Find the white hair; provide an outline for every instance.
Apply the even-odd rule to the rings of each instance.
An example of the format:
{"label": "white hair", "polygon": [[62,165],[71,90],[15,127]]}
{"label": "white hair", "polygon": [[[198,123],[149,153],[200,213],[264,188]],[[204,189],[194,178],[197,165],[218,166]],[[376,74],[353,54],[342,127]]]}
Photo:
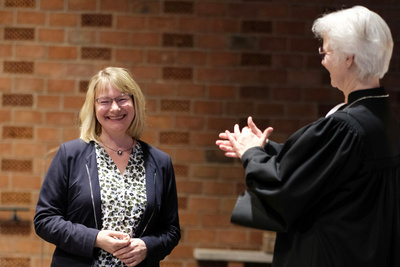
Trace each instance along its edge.
{"label": "white hair", "polygon": [[330,47],[333,51],[349,55],[354,55],[354,61],[358,71],[358,79],[363,80],[377,77],[382,78],[388,70],[393,48],[393,39],[389,28],[385,21],[376,13],[362,6],[356,6],[351,8],[338,11],[328,14],[326,14],[314,21],[312,30],[317,38],[326,38]]}

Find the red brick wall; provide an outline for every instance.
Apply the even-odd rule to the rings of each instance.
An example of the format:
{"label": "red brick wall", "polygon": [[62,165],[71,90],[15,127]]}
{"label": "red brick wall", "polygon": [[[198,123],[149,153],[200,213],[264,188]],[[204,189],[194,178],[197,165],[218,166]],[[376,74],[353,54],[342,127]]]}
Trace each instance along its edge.
{"label": "red brick wall", "polygon": [[[322,115],[331,107],[342,100],[341,93],[330,87],[329,76],[321,65],[317,50],[318,44],[310,30],[313,20],[321,13],[339,8],[344,4],[351,6],[366,1],[294,0],[223,0],[217,1],[196,0],[0,0],[0,207],[9,205],[29,207],[31,211],[17,213],[25,221],[31,221],[44,172],[54,154],[47,152],[61,143],[78,137],[77,118],[89,78],[102,68],[110,65],[128,68],[145,93],[148,105],[148,127],[142,139],[169,153],[174,163],[177,179],[182,237],[180,244],[161,266],[174,267],[198,267],[192,255],[195,248],[261,249],[263,232],[230,225],[230,213],[238,195],[244,188],[242,167],[238,161],[225,158],[214,144],[219,132],[231,128],[237,122],[244,123],[247,116],[252,115],[259,127],[274,126],[273,140],[283,141],[295,130]],[[12,214],[0,210],[0,266],[39,266],[43,255],[44,266],[48,266],[53,246],[42,242],[35,234],[31,223],[20,223],[11,227],[6,221]],[[383,81],[392,96],[394,108],[400,112],[400,84],[398,80],[400,72],[400,3],[396,0],[384,1],[372,0],[366,5],[381,14],[391,27],[395,42],[395,49],[390,71]]]}

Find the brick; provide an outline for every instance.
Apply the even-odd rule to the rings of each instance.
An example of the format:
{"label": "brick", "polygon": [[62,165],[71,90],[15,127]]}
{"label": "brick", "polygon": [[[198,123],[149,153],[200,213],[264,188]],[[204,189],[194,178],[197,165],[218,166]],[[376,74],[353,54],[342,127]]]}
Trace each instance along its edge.
{"label": "brick", "polygon": [[21,12],[21,11],[17,13],[17,23],[19,24],[38,25],[44,25],[46,21],[46,14],[43,12]]}
{"label": "brick", "polygon": [[47,16],[49,16],[48,21],[49,19],[49,26],[57,26],[72,27],[76,27],[78,24],[78,17],[76,14],[66,13],[51,13]]}
{"label": "brick", "polygon": [[131,41],[132,45],[137,46],[147,46],[151,47],[160,45],[161,41],[161,35],[157,33],[142,33],[136,32],[138,33],[132,33],[131,36]]}
{"label": "brick", "polygon": [[188,172],[189,168],[188,165],[180,164],[174,164],[174,168],[175,176],[178,177],[186,177],[188,176]]}
{"label": "brick", "polygon": [[287,113],[287,115],[291,117],[299,116],[303,118],[307,118],[307,117],[312,119],[316,117],[317,115],[317,110],[315,106],[314,105],[297,103],[290,103],[292,104],[287,104],[287,109],[286,107]]}
{"label": "brick", "polygon": [[218,237],[217,241],[223,244],[229,244],[234,245],[242,243],[246,243],[247,239],[246,238],[246,233],[245,233],[242,231],[236,230],[238,231],[232,230],[223,230],[218,232]]}
{"label": "brick", "polygon": [[193,7],[193,3],[189,2],[181,1],[165,1],[164,6],[164,11],[165,13],[180,14],[192,14],[194,9]]}
{"label": "brick", "polygon": [[298,69],[302,68],[304,65],[304,57],[299,55],[292,55],[288,54],[284,55],[280,54],[278,55],[273,55],[272,58],[272,66],[277,68]]}
{"label": "brick", "polygon": [[10,122],[11,118],[11,111],[8,107],[8,109],[0,109],[0,122]]}
{"label": "brick", "polygon": [[33,96],[30,94],[4,94],[3,97],[2,102],[3,106],[16,106],[29,107],[33,105]]}
{"label": "brick", "polygon": [[204,84],[192,84],[189,86],[188,86],[184,84],[180,84],[176,86],[177,90],[177,95],[183,97],[189,97],[190,99],[195,98],[202,98],[206,96],[206,89]]}
{"label": "brick", "polygon": [[88,47],[82,47],[81,52],[81,57],[82,59],[95,60],[110,60],[111,58],[111,49],[109,48]]}
{"label": "brick", "polygon": [[171,128],[172,124],[172,120],[170,116],[154,115],[151,115],[147,116],[147,126],[151,129],[167,129]]}
{"label": "brick", "polygon": [[63,127],[74,125],[76,124],[77,120],[77,114],[70,112],[47,112],[46,114],[46,118],[45,122],[49,124],[58,125],[63,125]]}
{"label": "brick", "polygon": [[181,212],[180,210],[179,215],[179,220],[181,225],[190,226],[195,226],[199,224],[199,214],[190,212]]}
{"label": "brick", "polygon": [[280,21],[276,23],[276,32],[280,34],[281,35],[302,36],[306,34],[309,34],[309,30],[303,22],[295,21]]}
{"label": "brick", "polygon": [[81,45],[90,45],[97,42],[97,34],[95,30],[90,29],[86,30],[87,29],[83,30],[72,30],[68,31],[68,38],[67,36],[68,41],[72,43],[72,44]]}
{"label": "brick", "polygon": [[227,5],[224,3],[204,2],[198,2],[197,5],[196,9],[196,13],[201,16],[218,17],[225,17],[227,12]]}
{"label": "brick", "polygon": [[[80,61],[77,63],[72,62],[66,65],[65,68],[65,74],[66,76],[83,77],[91,77],[93,74],[98,72],[98,68],[94,65],[89,62],[90,63],[84,63]],[[75,85],[73,85],[73,87],[69,89],[71,92],[75,92]]]}
{"label": "brick", "polygon": [[232,66],[239,65],[240,61],[240,54],[233,52],[212,52],[210,58],[210,64],[212,64],[214,66]]}
{"label": "brick", "polygon": [[[42,177],[29,175],[30,176],[21,175],[15,174],[17,175],[13,175],[12,180],[12,187],[16,189],[25,189],[30,190],[35,189],[39,190],[41,188],[42,180],[41,182],[41,178]],[[38,152],[34,155],[38,155],[40,153]]]}
{"label": "brick", "polygon": [[243,53],[241,56],[241,65],[244,66],[270,66],[271,64],[271,55],[269,54],[248,53],[247,53]]}
{"label": "brick", "polygon": [[148,26],[149,30],[158,31],[173,31],[177,30],[177,19],[174,17],[149,17],[148,20]]}
{"label": "brick", "polygon": [[178,199],[178,209],[183,210],[187,209],[187,197],[185,197],[179,196]]}
{"label": "brick", "polygon": [[15,80],[15,88],[17,91],[26,92],[37,92],[44,91],[44,80],[41,78],[40,78],[20,77],[19,78]]}
{"label": "brick", "polygon": [[81,17],[81,26],[86,27],[111,27],[112,25],[113,16],[110,14],[82,14]]}
{"label": "brick", "polygon": [[190,68],[186,68],[170,67],[167,67],[163,68],[163,79],[168,80],[191,80],[193,76],[193,70]]}
{"label": "brick", "polygon": [[123,62],[127,61],[133,63],[142,63],[144,60],[143,50],[133,49],[116,49],[115,53],[115,57],[117,61]]}
{"label": "brick", "polygon": [[16,258],[8,257],[0,257],[0,266],[11,266],[26,267],[30,267],[30,259],[25,257],[21,258],[15,257]]}
{"label": "brick", "polygon": [[215,243],[217,237],[217,233],[214,231],[210,230],[206,230],[188,229],[186,233],[186,236],[187,242],[193,242],[202,244],[206,244]]}
{"label": "brick", "polygon": [[[7,172],[31,172],[32,170],[32,162],[31,160],[27,160],[7,159],[2,159],[1,164],[1,170]],[[8,201],[8,198],[14,199],[14,197],[19,199],[18,196],[24,196],[24,195],[15,193],[15,195],[4,193],[1,196],[2,203],[4,204],[8,202],[12,202],[13,201]]]}
{"label": "brick", "polygon": [[230,48],[236,50],[253,50],[257,49],[259,41],[258,38],[257,38],[253,36],[242,36],[232,35],[230,38]]}
{"label": "brick", "polygon": [[28,74],[32,74],[34,71],[34,63],[29,61],[4,61],[3,66],[3,71],[6,73],[11,73]]}
{"label": "brick", "polygon": [[240,23],[237,22],[237,20],[231,19],[211,18],[207,18],[207,20],[209,24],[209,29],[212,29],[212,32],[217,33],[221,33],[225,34],[230,33],[234,34],[235,33],[240,32]]}
{"label": "brick", "polygon": [[209,18],[191,17],[179,17],[178,24],[179,29],[184,32],[191,33],[198,33],[207,32],[208,29],[209,31]]}
{"label": "brick", "polygon": [[[9,185],[9,176],[7,175],[0,175],[0,189],[5,188],[7,188]],[[3,248],[2,250],[1,240],[0,242],[0,250],[4,252]],[[1,145],[0,143],[0,147],[1,149]],[[3,149],[2,152],[3,153],[4,153]]]}
{"label": "brick", "polygon": [[[218,135],[214,133],[206,133],[198,132],[195,132],[191,133],[191,144],[199,146],[214,146],[215,144],[215,142],[218,137]],[[192,129],[196,129],[194,126]]]}
{"label": "brick", "polygon": [[247,33],[272,33],[272,22],[270,21],[243,21],[242,24],[242,32]]}
{"label": "brick", "polygon": [[3,126],[3,138],[8,139],[32,139],[33,137],[33,128],[31,127],[26,127],[8,126]]}
{"label": "brick", "polygon": [[64,8],[64,0],[41,0],[40,3],[40,8],[44,10],[49,10],[53,11],[58,10],[63,10]]}
{"label": "brick", "polygon": [[176,144],[174,145],[183,144],[188,144],[189,142],[189,133],[185,132],[161,132],[160,135],[160,144]]}
{"label": "brick", "polygon": [[204,151],[200,149],[177,149],[176,152],[176,161],[178,162],[187,163],[192,162],[190,163],[195,163],[204,162],[205,157],[204,156]]}
{"label": "brick", "polygon": [[125,0],[102,0],[101,3],[100,9],[104,11],[111,12],[126,12],[128,9],[129,11],[129,1]]}
{"label": "brick", "polygon": [[177,185],[177,189],[180,194],[198,194],[202,193],[202,184],[199,182],[178,182]]}
{"label": "brick", "polygon": [[209,97],[217,99],[234,99],[237,91],[235,86],[217,85],[210,85],[209,93]]}
{"label": "brick", "polygon": [[83,0],[85,1],[79,0],[69,0],[68,3],[68,9],[71,10],[95,10],[96,6],[96,0]]}
{"label": "brick", "polygon": [[123,32],[107,31],[103,31],[105,32],[100,32],[100,43],[108,45],[117,45],[126,46],[130,44],[130,37],[128,33],[129,32]]}
{"label": "brick", "polygon": [[[178,129],[185,129],[193,131],[196,130],[200,130],[204,128],[205,120],[205,119],[201,117],[187,116],[183,117],[181,116],[176,116],[175,119],[175,127]],[[191,137],[192,143],[196,144],[197,143],[194,139],[193,141],[193,135],[191,135]]]}
{"label": "brick", "polygon": [[48,48],[49,54],[49,59],[64,60],[76,60],[77,58],[77,48],[75,47],[71,47],[51,46]]}
{"label": "brick", "polygon": [[298,89],[300,88],[294,87],[277,87],[272,90],[272,98],[277,100],[290,101],[299,101],[301,98],[302,100],[302,91]]}
{"label": "brick", "polygon": [[41,95],[37,97],[37,107],[41,109],[43,108],[46,109],[51,109],[55,110],[59,109],[60,105],[60,97],[58,96]]}
{"label": "brick", "polygon": [[262,99],[267,100],[265,99],[270,99],[270,91],[271,91],[268,87],[264,86],[244,86],[240,88],[240,98],[249,99]]}
{"label": "brick", "polygon": [[201,219],[201,223],[204,228],[213,227],[230,227],[231,225],[230,219],[231,215],[230,213],[226,214],[204,214]]}
{"label": "brick", "polygon": [[298,84],[309,85],[320,84],[321,82],[321,76],[319,72],[303,71],[290,71],[288,77],[288,83],[291,84]]}
{"label": "brick", "polygon": [[141,30],[145,29],[146,25],[146,20],[144,16],[125,16],[121,15],[116,17],[116,27],[120,29],[127,29],[131,31],[134,30]]}
{"label": "brick", "polygon": [[193,47],[193,36],[188,34],[181,34],[165,33],[162,38],[163,40],[163,46],[166,47]]}
{"label": "brick", "polygon": [[229,43],[226,37],[219,34],[205,34],[196,42],[198,43],[198,47],[206,49],[211,49],[215,50],[226,49],[229,45]]}
{"label": "brick", "polygon": [[130,68],[130,71],[135,81],[139,83],[144,80],[152,81],[160,79],[160,68],[156,66],[135,66]]}
{"label": "brick", "polygon": [[189,111],[191,106],[189,101],[185,100],[161,100],[161,109],[162,111],[179,112],[187,112]]}
{"label": "brick", "polygon": [[6,57],[11,55],[12,53],[12,45],[6,44],[0,44],[0,56],[2,57]]}
{"label": "brick", "polygon": [[14,17],[14,11],[10,12],[12,11],[6,11],[0,10],[0,24],[4,25],[6,24],[11,22],[9,21],[13,21]]}
{"label": "brick", "polygon": [[35,33],[33,28],[22,28],[8,27],[4,29],[4,39],[7,40],[34,40],[35,38]]}
{"label": "brick", "polygon": [[195,178],[206,179],[215,179],[215,177],[218,177],[219,170],[219,166],[205,165],[196,165],[191,168],[191,177]]}
{"label": "brick", "polygon": [[27,8],[31,8],[35,7],[35,0],[5,0],[4,4],[6,8],[7,7],[16,7]]}
{"label": "brick", "polygon": [[58,141],[59,139],[59,129],[57,128],[45,127],[41,127],[36,130],[36,134],[38,141]]}
{"label": "brick", "polygon": [[61,61],[55,62],[50,62],[44,61],[42,62],[36,62],[35,68],[35,72],[36,74],[42,76],[40,77],[44,77],[48,76],[53,78],[58,77],[63,77],[64,75],[64,65]]}
{"label": "brick", "polygon": [[230,182],[225,182],[227,183],[221,182],[206,182],[204,186],[204,194],[212,195],[227,196],[231,195],[235,193],[235,189],[234,185]]}
{"label": "brick", "polygon": [[46,48],[42,45],[16,45],[16,53],[18,56],[18,58],[25,59],[43,59],[46,57],[47,53],[47,52]]}
{"label": "brick", "polygon": [[67,93],[67,92],[71,93],[75,91],[75,81],[73,80],[67,80],[51,79],[48,81],[47,88],[49,92],[57,92],[62,93],[60,92]]}
{"label": "brick", "polygon": [[71,109],[80,110],[85,100],[85,97],[83,96],[67,96],[65,97],[64,98],[64,108],[67,109]]}
{"label": "brick", "polygon": [[196,101],[195,104],[194,109],[196,114],[210,114],[217,115],[222,113],[222,103],[218,101]]}
{"label": "brick", "polygon": [[219,204],[219,199],[215,198],[194,197],[192,197],[189,202],[189,207],[187,208],[191,211],[205,211],[214,212],[218,210]]}
{"label": "brick", "polygon": [[245,101],[241,101],[239,102],[231,102],[227,103],[226,108],[226,112],[228,115],[232,115],[236,116],[240,115],[247,116],[248,114],[252,114],[253,112],[254,106],[253,108],[252,102]]}
{"label": "brick", "polygon": [[70,128],[66,127],[64,127],[62,128],[61,139],[64,140],[73,140],[79,138],[80,134],[79,128],[77,126],[78,119],[76,119],[75,124],[74,122]]}

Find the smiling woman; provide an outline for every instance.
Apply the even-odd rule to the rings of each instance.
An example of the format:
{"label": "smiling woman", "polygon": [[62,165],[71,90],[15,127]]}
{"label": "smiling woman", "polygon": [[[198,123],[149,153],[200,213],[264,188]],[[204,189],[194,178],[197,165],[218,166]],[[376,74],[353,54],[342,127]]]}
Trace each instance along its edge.
{"label": "smiling woman", "polygon": [[44,239],[56,245],[56,249],[53,256],[52,266],[139,266],[156,267],[163,258],[168,255],[178,243],[180,236],[176,187],[173,167],[169,155],[139,140],[145,126],[145,100],[140,88],[125,69],[110,67],[100,71],[90,81],[85,102],[80,112],[81,128],[81,138],[62,144],[49,169],[42,187],[34,220],[36,233]]}

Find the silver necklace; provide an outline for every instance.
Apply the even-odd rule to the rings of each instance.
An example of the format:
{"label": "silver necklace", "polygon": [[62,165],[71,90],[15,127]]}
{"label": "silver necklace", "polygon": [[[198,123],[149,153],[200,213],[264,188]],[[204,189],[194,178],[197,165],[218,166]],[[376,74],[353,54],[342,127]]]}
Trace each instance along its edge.
{"label": "silver necklace", "polygon": [[130,147],[128,149],[122,150],[121,149],[117,150],[114,149],[109,147],[102,142],[101,143],[106,147],[111,150],[115,152],[117,152],[118,157],[119,156],[122,156],[123,154],[123,152],[125,152],[131,149],[132,149],[132,147],[134,143],[134,139],[132,139],[132,143]]}
{"label": "silver necklace", "polygon": [[346,107],[345,107],[346,109],[350,107],[356,103],[362,100],[368,99],[379,98],[385,98],[389,97],[389,94],[385,94],[387,95],[370,96],[368,96],[362,97],[356,100],[350,104]]}

